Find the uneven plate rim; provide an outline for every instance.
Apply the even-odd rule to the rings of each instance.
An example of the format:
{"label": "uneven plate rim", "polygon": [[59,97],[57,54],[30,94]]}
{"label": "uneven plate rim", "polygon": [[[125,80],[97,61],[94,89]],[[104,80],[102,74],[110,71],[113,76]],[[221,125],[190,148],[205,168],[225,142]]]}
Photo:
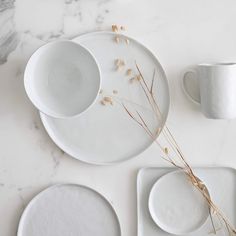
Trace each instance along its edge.
{"label": "uneven plate rim", "polygon": [[119,230],[119,234],[120,236],[122,235],[120,223],[118,216],[114,208],[111,204],[102,194],[95,190],[87,186],[79,184],[71,183],[64,184],[66,183],[62,184],[56,184],[52,185],[41,191],[35,196],[32,198],[25,208],[22,215],[21,214],[20,220],[18,226],[17,232],[17,236],[23,236],[21,230],[22,232],[23,223],[25,216],[26,218],[27,213],[32,205],[46,193],[54,188],[60,187],[63,186],[72,186],[84,188],[96,194],[102,198],[113,212],[115,216],[116,222],[117,220]]}
{"label": "uneven plate rim", "polygon": [[[131,156],[122,159],[110,162],[100,162],[85,160],[85,158],[77,157],[78,155],[66,147],[56,136],[50,127],[49,122],[47,122],[47,115],[41,112],[38,113],[40,113],[40,117],[45,129],[49,136],[56,145],[68,154],[73,158],[80,161],[84,163],[102,166],[102,165],[107,166],[116,164],[121,163],[125,161],[127,161],[137,157],[148,149],[154,142],[154,140],[150,141],[150,143],[141,151],[137,154],[129,155]],[[152,52],[150,49],[137,40],[131,37],[127,36],[123,34],[118,34],[113,32],[107,31],[93,31],[95,32],[85,33],[71,40],[75,42],[78,38],[82,39],[86,37],[99,35],[106,34],[115,36],[118,35],[123,36],[143,47],[145,51],[147,51],[153,58],[155,62],[160,68],[164,78],[166,85],[168,101],[167,102],[167,109],[165,117],[163,120],[163,123],[161,127],[161,131],[160,130],[159,134],[155,137],[158,138],[166,122],[169,114],[170,106],[170,94],[169,83],[165,72],[161,64],[158,60],[156,56]]]}

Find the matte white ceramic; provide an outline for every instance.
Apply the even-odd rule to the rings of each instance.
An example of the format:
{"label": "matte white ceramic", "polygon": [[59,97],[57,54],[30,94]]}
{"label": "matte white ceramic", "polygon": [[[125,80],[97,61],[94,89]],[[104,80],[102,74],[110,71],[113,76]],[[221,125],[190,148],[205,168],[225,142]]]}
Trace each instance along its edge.
{"label": "matte white ceramic", "polygon": [[203,225],[207,219],[209,215],[209,207],[205,199],[202,195],[191,183],[183,171],[176,171],[167,174],[162,177],[154,184],[150,193],[149,200],[149,210],[153,220],[157,225],[165,231],[175,235],[182,235],[190,233],[195,231]]}
{"label": "matte white ceramic", "polygon": [[[126,36],[120,35],[121,41],[118,45],[114,40],[116,34],[109,32],[96,32],[80,36],[73,40],[76,42],[89,49],[96,58],[101,69],[102,83],[102,93],[95,104],[87,112],[82,115],[72,119],[55,119],[45,115],[41,114],[42,121],[49,135],[56,144],[67,153],[79,160],[89,163],[96,164],[110,164],[115,163],[129,159],[139,154],[151,145],[153,141],[142,128],[132,121],[121,105],[114,100],[114,104],[105,106],[100,104],[100,100],[107,95],[117,96],[117,100],[126,104],[133,112],[135,108],[143,114],[152,132],[162,128],[166,120],[168,114],[170,98],[167,80],[164,71],[154,55],[146,48],[141,44],[129,37],[129,45],[125,41]],[[130,83],[130,79],[135,75],[126,76],[126,69],[131,68],[137,74],[135,66],[135,59],[139,65],[142,72],[146,79],[150,87],[154,69],[156,70],[156,79],[153,90],[162,114],[162,120],[157,120],[151,111],[146,98],[138,82]],[[124,59],[126,64],[124,68],[118,71],[115,68],[115,59]],[[113,94],[113,90],[117,90],[118,94]],[[127,103],[127,100],[135,102],[136,103]]]}
{"label": "matte white ceramic", "polygon": [[72,117],[82,113],[90,107],[94,102],[98,94],[100,87],[100,71],[95,59],[89,51],[80,45],[70,41],[58,41],[49,43],[41,47],[31,56],[25,69],[24,80],[25,87],[27,94],[34,105],[42,112],[50,116],[58,118],[63,118]]}
{"label": "matte white ceramic", "polygon": [[195,102],[200,103],[201,109],[203,113],[207,118],[218,119],[231,119],[236,118],[236,63],[219,63],[217,64],[200,64],[194,68],[189,69],[183,76],[183,86],[184,90],[189,97]]}
{"label": "matte white ceramic", "polygon": [[39,194],[32,200],[26,208],[22,216],[20,221],[17,235],[20,236],[98,236],[121,236],[121,232],[119,222],[116,214],[114,210],[104,197],[88,187],[72,184],[63,184],[61,185],[57,185],[50,187]]}
{"label": "matte white ceramic", "polygon": [[[236,204],[235,200],[236,198],[236,191],[235,187],[236,183],[236,173],[235,169],[222,167],[217,167],[209,168],[195,168],[194,171],[197,176],[205,183],[209,191],[211,197],[218,207],[222,210],[233,225],[236,225],[236,210],[235,212]],[[167,236],[174,235],[162,230],[153,220],[150,214],[148,205],[150,193],[155,183],[159,179],[163,176],[177,170],[174,168],[163,168],[154,167],[150,168],[144,168],[139,171],[137,178],[137,215],[138,219],[137,228],[137,236]],[[198,229],[198,230],[188,234],[184,234],[182,235],[197,236],[206,236],[213,235],[213,230],[210,218],[209,216],[204,225]],[[228,235],[227,229],[221,226],[218,220],[214,216],[214,221],[218,236],[223,236]],[[175,201],[173,204],[177,203]]]}

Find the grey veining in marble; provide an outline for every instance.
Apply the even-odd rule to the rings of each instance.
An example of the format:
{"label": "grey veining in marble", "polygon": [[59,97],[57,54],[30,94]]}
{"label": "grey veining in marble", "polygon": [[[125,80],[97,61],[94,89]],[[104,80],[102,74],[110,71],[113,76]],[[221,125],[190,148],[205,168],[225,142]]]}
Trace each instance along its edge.
{"label": "grey veining in marble", "polygon": [[14,1],[12,0],[2,0],[0,3],[0,16],[1,14],[0,21],[0,64],[2,64],[6,62],[9,54],[10,53],[16,48],[18,41],[18,35],[16,31],[15,32],[14,19],[13,21],[14,15]]}
{"label": "grey veining in marble", "polygon": [[112,24],[118,24],[126,26],[126,33],[145,44],[157,56],[163,67],[169,80],[172,104],[168,120],[169,126],[176,137],[190,163],[199,166],[219,165],[236,167],[236,150],[235,146],[236,134],[236,121],[213,121],[205,119],[201,114],[198,107],[187,100],[181,89],[180,81],[182,73],[188,66],[207,61],[236,61],[236,13],[236,0],[147,0],[8,0],[0,0],[0,219],[0,236],[15,236],[19,219],[25,205],[41,190],[51,184],[68,182],[87,185],[102,193],[113,205],[117,212],[120,219],[123,236],[136,236],[136,174],[138,169],[145,166],[161,166],[166,165],[159,157],[158,149],[153,146],[136,158],[125,163],[108,167],[100,167],[87,165],[71,158],[57,147],[48,136],[41,123],[38,112],[30,102],[25,93],[23,83],[23,73],[28,59],[37,48],[47,42],[59,39],[70,39],[84,33],[96,30],[109,30]]}

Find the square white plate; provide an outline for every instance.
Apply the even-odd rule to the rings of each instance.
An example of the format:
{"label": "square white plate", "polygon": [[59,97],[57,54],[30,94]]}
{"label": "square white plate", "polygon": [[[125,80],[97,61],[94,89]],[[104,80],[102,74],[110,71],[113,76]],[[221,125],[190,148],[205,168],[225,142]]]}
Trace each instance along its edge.
{"label": "square white plate", "polygon": [[[194,170],[196,174],[207,186],[211,196],[213,200],[221,210],[222,210],[233,225],[236,225],[236,170],[232,168],[222,167],[215,167],[211,168],[195,168]],[[140,169],[137,178],[137,198],[138,230],[138,236],[166,236],[170,234],[161,230],[153,221],[149,212],[148,205],[148,200],[150,191],[155,182],[162,176],[177,169],[173,168],[166,168],[148,167]],[[187,235],[196,236],[204,236],[215,235],[211,233],[213,229],[209,217],[207,221],[198,231]],[[217,231],[217,236],[228,235],[224,232],[223,227],[220,229],[220,226],[216,219],[215,221],[216,227],[220,231]]]}

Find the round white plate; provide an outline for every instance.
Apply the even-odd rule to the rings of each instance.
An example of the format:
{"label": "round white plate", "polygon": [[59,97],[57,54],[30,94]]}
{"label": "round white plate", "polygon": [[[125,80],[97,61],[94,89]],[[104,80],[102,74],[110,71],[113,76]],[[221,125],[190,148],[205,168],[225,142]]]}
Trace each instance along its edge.
{"label": "round white plate", "polygon": [[81,235],[82,236],[120,236],[121,232],[118,219],[114,210],[104,197],[88,187],[72,184],[64,184],[60,185],[57,185],[50,187],[39,194],[32,200],[26,208],[21,218],[17,236],[75,236]]}
{"label": "round white plate", "polygon": [[[151,52],[141,44],[129,37],[130,44],[126,44],[124,40],[118,44],[113,40],[116,34],[109,32],[96,32],[80,36],[74,40],[89,50],[94,55],[98,62],[101,70],[102,83],[101,87],[104,94],[112,94],[113,89],[118,91],[118,96],[135,102],[142,106],[133,105],[133,107],[143,114],[152,131],[162,128],[166,120],[168,113],[170,100],[167,80],[164,72],[160,64]],[[153,141],[145,132],[145,131],[134,122],[131,119],[120,105],[116,103],[112,106],[103,106],[100,104],[101,94],[96,103],[87,112],[80,116],[72,119],[55,119],[45,115],[41,114],[42,121],[49,135],[56,144],[67,153],[79,160],[89,163],[98,164],[110,164],[130,159],[143,151],[150,146]],[[138,82],[130,83],[129,79],[133,76],[126,76],[126,70],[130,68],[137,73],[135,66],[135,59],[150,87],[154,69],[156,70],[156,77],[153,92],[158,102],[162,115],[162,122],[157,121],[152,112],[144,107],[149,107],[147,100]],[[125,60],[125,68],[117,72],[115,68],[115,59],[121,59]],[[120,36],[123,40],[127,36]]]}
{"label": "round white plate", "polygon": [[27,64],[24,75],[24,83],[27,94],[34,105],[42,112],[53,117],[60,118],[70,118],[82,113],[92,105],[96,99],[100,89],[100,71],[97,62],[91,53],[86,49],[77,43],[70,41],[56,41],[44,45],[38,49],[36,51],[30,58]]}
{"label": "round white plate", "polygon": [[183,171],[175,171],[161,177],[154,185],[150,193],[149,200],[149,210],[153,220],[163,230],[172,234],[179,235],[184,235],[191,232],[195,231],[203,225],[207,219],[209,215],[209,207],[206,201],[202,195],[191,183],[187,178]]}

